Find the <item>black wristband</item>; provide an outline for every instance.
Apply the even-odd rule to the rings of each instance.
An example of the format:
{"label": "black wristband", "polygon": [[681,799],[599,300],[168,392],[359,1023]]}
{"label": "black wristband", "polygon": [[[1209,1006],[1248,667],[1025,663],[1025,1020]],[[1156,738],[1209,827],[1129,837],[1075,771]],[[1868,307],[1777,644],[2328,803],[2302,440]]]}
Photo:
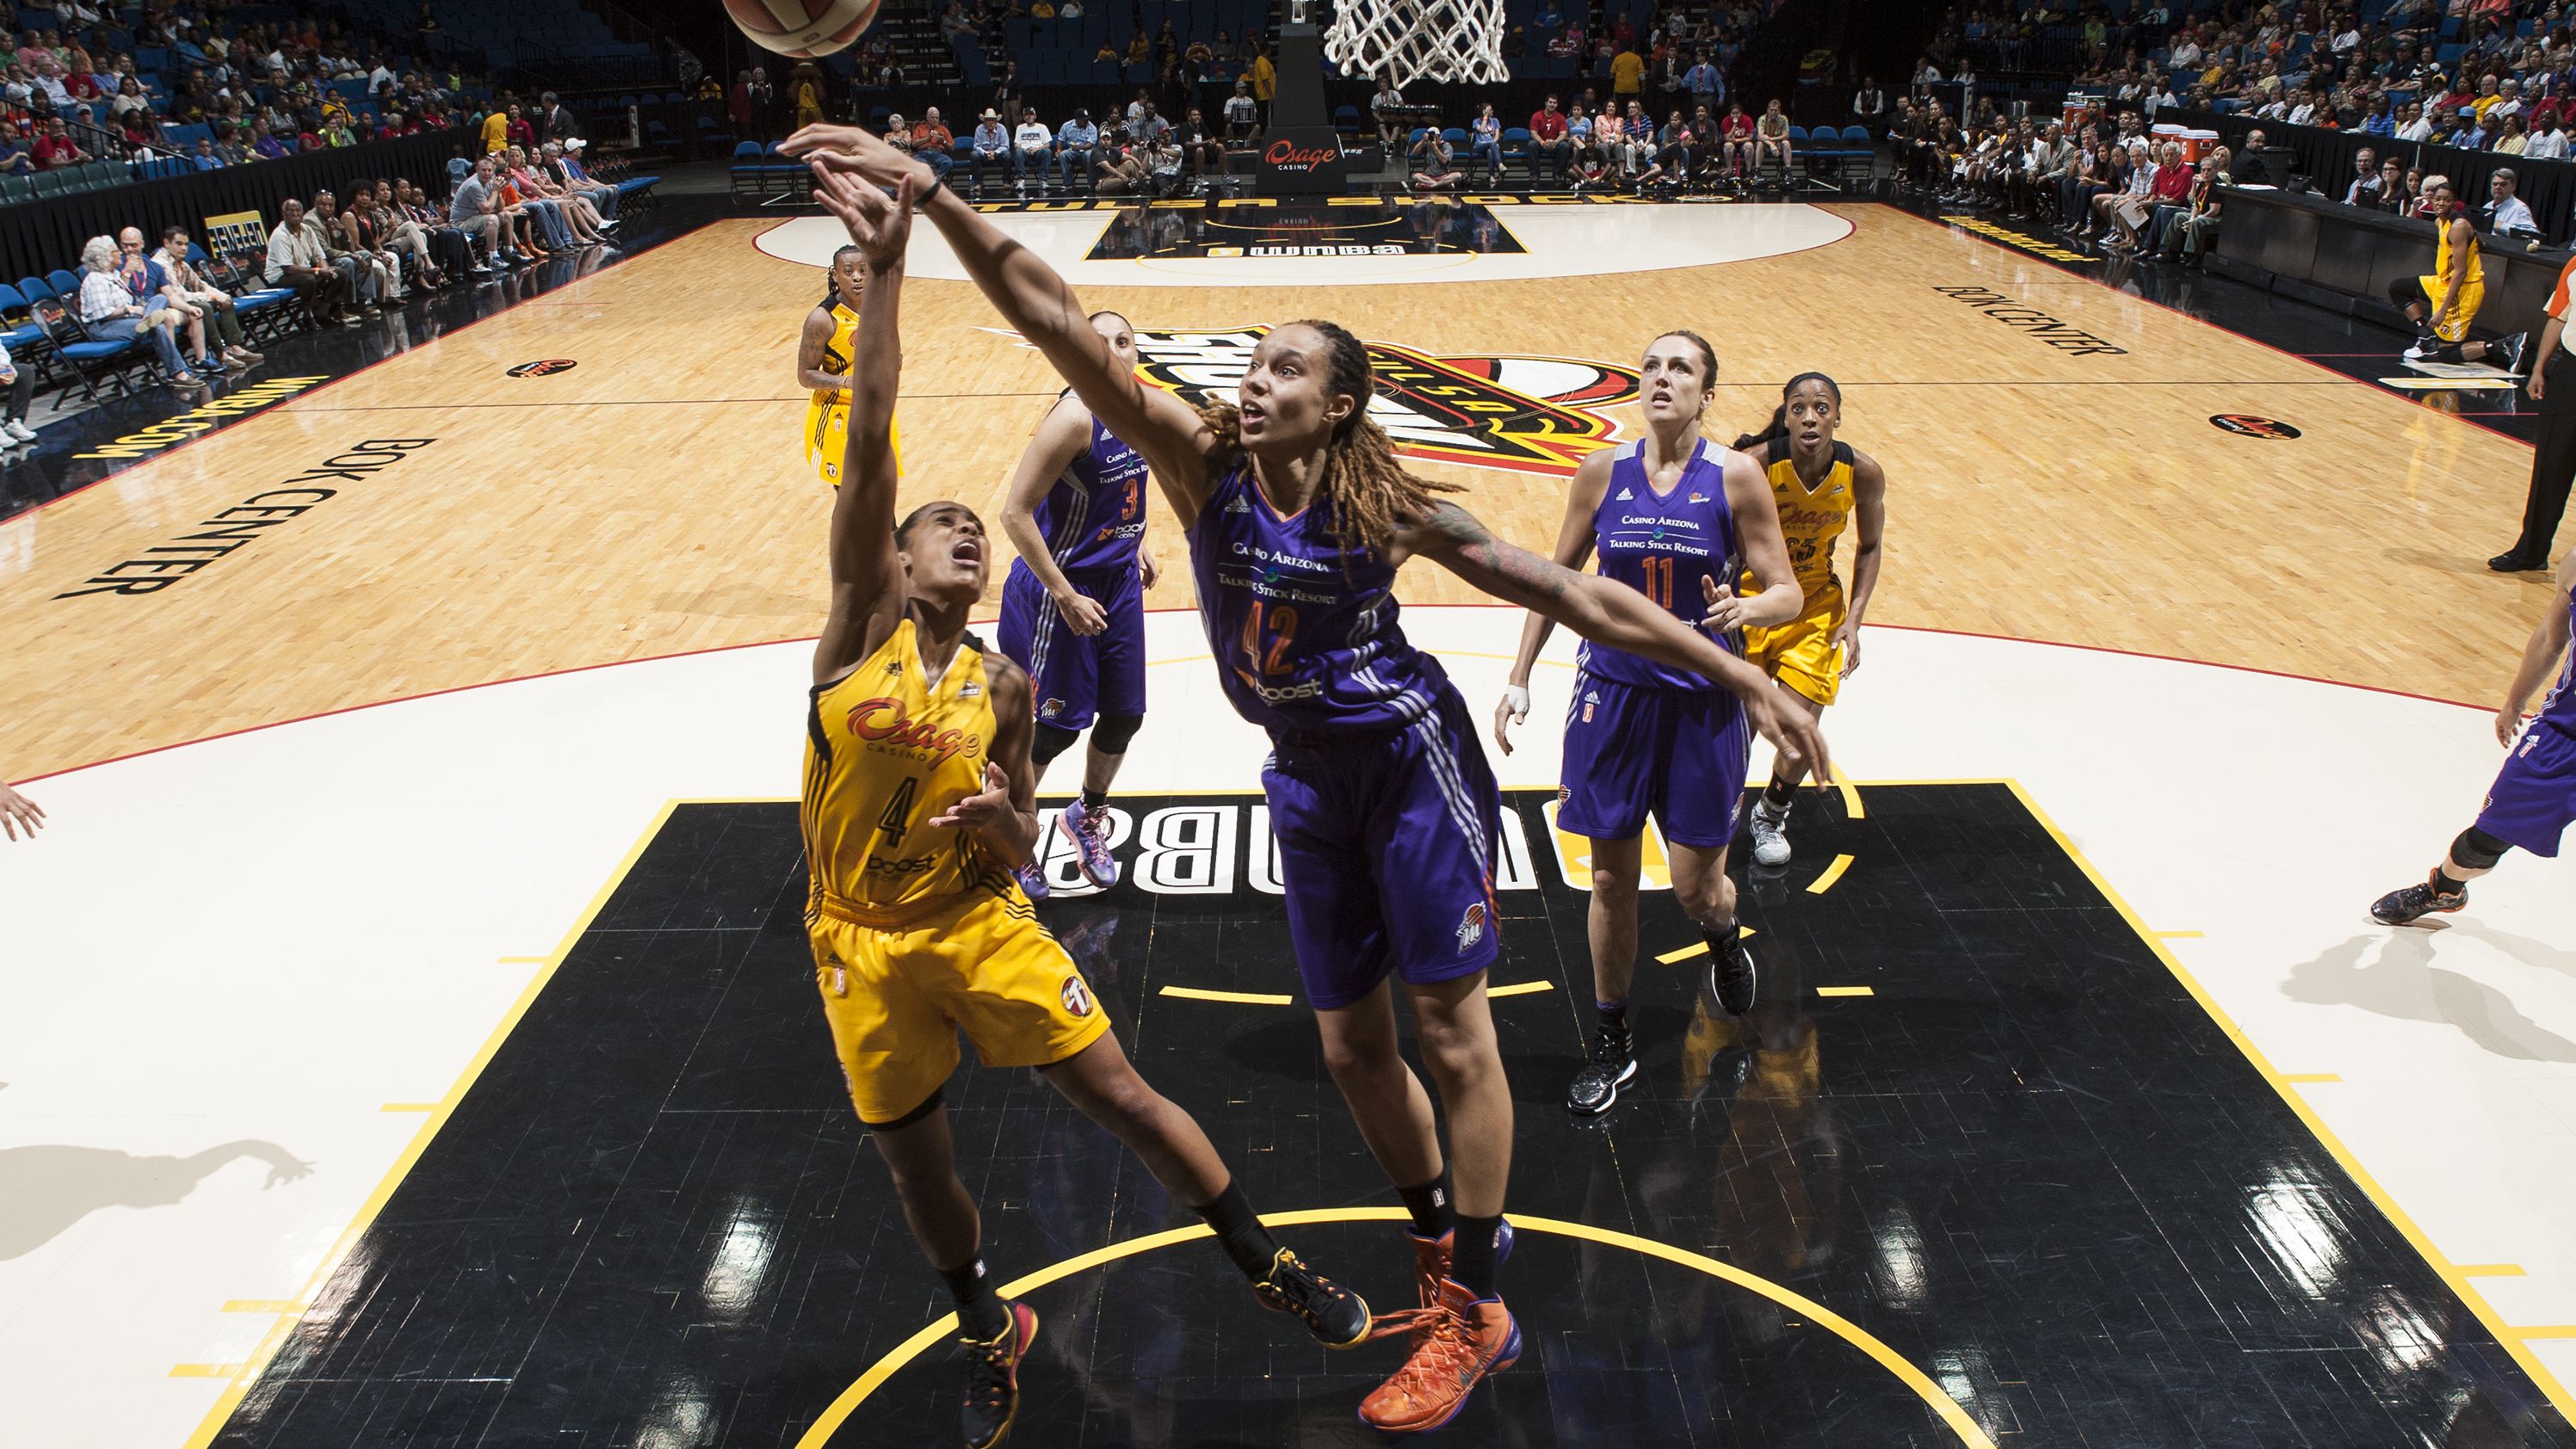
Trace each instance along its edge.
{"label": "black wristband", "polygon": [[915,204],[924,203],[944,187],[944,181],[934,169],[926,187],[919,192],[915,199]]}

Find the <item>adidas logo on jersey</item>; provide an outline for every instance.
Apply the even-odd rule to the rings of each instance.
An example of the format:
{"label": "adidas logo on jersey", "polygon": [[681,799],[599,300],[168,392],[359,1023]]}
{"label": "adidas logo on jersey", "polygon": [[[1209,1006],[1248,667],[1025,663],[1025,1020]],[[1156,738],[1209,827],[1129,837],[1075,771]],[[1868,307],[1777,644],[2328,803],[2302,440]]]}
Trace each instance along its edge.
{"label": "adidas logo on jersey", "polygon": [[970,681],[961,685],[956,697],[961,700],[980,696],[983,692],[983,686],[979,683]]}
{"label": "adidas logo on jersey", "polygon": [[885,667],[885,673],[889,676],[900,676],[902,667],[899,661],[890,660]]}
{"label": "adidas logo on jersey", "polygon": [[1242,495],[1238,495],[1229,502],[1223,511],[1227,513],[1247,513],[1251,510],[1248,502]]}
{"label": "adidas logo on jersey", "polygon": [[1623,487],[1619,494],[1615,496],[1617,501],[1628,501],[1633,499],[1633,490]]}

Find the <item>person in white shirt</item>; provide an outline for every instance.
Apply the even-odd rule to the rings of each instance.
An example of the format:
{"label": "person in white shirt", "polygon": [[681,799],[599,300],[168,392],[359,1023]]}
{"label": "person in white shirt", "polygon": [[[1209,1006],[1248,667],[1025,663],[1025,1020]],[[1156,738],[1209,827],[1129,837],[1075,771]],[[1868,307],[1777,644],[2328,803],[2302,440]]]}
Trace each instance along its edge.
{"label": "person in white shirt", "polygon": [[1037,111],[1033,107],[1024,109],[1021,123],[1014,132],[1012,162],[1016,188],[1025,192],[1033,174],[1042,188],[1053,161],[1053,132],[1039,120]]}
{"label": "person in white shirt", "polygon": [[2404,118],[2395,134],[2398,140],[2420,143],[2428,141],[2433,133],[2430,120],[2425,116],[2420,102],[2407,102],[2401,113]]}
{"label": "person in white shirt", "polygon": [[1371,100],[1371,112],[1379,133],[1382,148],[1392,154],[1405,135],[1403,122],[1391,114],[1392,109],[1404,105],[1404,100],[1390,73],[1381,79],[1380,87]]}
{"label": "person in white shirt", "polygon": [[1252,95],[1249,80],[1237,80],[1233,94],[1224,104],[1223,112],[1227,142],[1240,146],[1249,144],[1258,131],[1258,103]]}
{"label": "person in white shirt", "polygon": [[2545,129],[2532,135],[2523,154],[2528,159],[2564,160],[2569,156],[2568,140],[2561,121],[2553,113],[2545,123]]}
{"label": "person in white shirt", "polygon": [[2481,210],[2484,229],[2494,233],[2539,236],[2539,230],[2533,212],[2515,193],[2518,179],[2511,168],[2500,167],[2490,175],[2491,204]]}
{"label": "person in white shirt", "polygon": [[2171,50],[2168,63],[2171,69],[2177,71],[2195,70],[2201,68],[2203,53],[2196,40],[2187,37]]}
{"label": "person in white shirt", "polygon": [[196,385],[198,378],[186,368],[174,335],[177,315],[164,306],[155,309],[128,287],[120,268],[121,254],[115,240],[103,235],[90,238],[82,250],[83,273],[77,299],[79,319],[89,334],[103,341],[130,339],[150,345],[170,383],[181,387]]}
{"label": "person in white shirt", "polygon": [[[0,421],[0,434],[19,444],[34,443],[38,437],[25,421],[31,405],[34,388],[34,379],[31,373],[17,368],[4,347],[0,345],[0,384],[10,388],[5,421]],[[0,787],[0,796],[7,793],[5,787]]]}

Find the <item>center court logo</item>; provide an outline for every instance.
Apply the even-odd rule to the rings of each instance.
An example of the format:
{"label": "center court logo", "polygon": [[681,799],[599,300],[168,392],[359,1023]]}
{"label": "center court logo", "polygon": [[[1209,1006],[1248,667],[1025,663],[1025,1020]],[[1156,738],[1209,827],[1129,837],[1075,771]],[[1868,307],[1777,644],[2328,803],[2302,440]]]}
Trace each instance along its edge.
{"label": "center court logo", "polygon": [[[1533,356],[1440,357],[1399,343],[1365,342],[1377,385],[1368,410],[1405,457],[1569,477],[1583,458],[1618,441],[1618,428],[1598,411],[1636,398],[1639,375],[1631,369],[1594,361]],[[1198,406],[1217,399],[1230,401],[1268,324],[1201,332],[1136,331],[1140,376]]]}

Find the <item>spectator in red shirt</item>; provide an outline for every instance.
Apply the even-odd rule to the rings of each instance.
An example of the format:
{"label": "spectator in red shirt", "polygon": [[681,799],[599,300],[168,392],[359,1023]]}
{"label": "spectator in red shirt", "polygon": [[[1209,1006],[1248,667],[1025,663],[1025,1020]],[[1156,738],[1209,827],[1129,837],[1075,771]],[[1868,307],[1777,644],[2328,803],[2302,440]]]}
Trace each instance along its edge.
{"label": "spectator in red shirt", "polygon": [[1543,159],[1553,164],[1558,184],[1564,185],[1566,163],[1571,151],[1567,135],[1567,122],[1559,107],[1559,97],[1551,93],[1545,97],[1542,108],[1530,116],[1528,128],[1532,137],[1530,150],[1534,180]]}
{"label": "spectator in red shirt", "polygon": [[523,116],[521,106],[513,101],[508,108],[507,139],[510,144],[533,150],[538,144],[533,124]]}
{"label": "spectator in red shirt", "polygon": [[944,180],[954,165],[951,152],[954,142],[953,133],[943,124],[939,109],[934,106],[925,111],[924,118],[909,130],[914,155],[931,167],[937,177]]}
{"label": "spectator in red shirt", "polygon": [[64,121],[58,116],[45,120],[43,133],[30,149],[37,167],[48,170],[87,162],[91,158],[67,133]]}

